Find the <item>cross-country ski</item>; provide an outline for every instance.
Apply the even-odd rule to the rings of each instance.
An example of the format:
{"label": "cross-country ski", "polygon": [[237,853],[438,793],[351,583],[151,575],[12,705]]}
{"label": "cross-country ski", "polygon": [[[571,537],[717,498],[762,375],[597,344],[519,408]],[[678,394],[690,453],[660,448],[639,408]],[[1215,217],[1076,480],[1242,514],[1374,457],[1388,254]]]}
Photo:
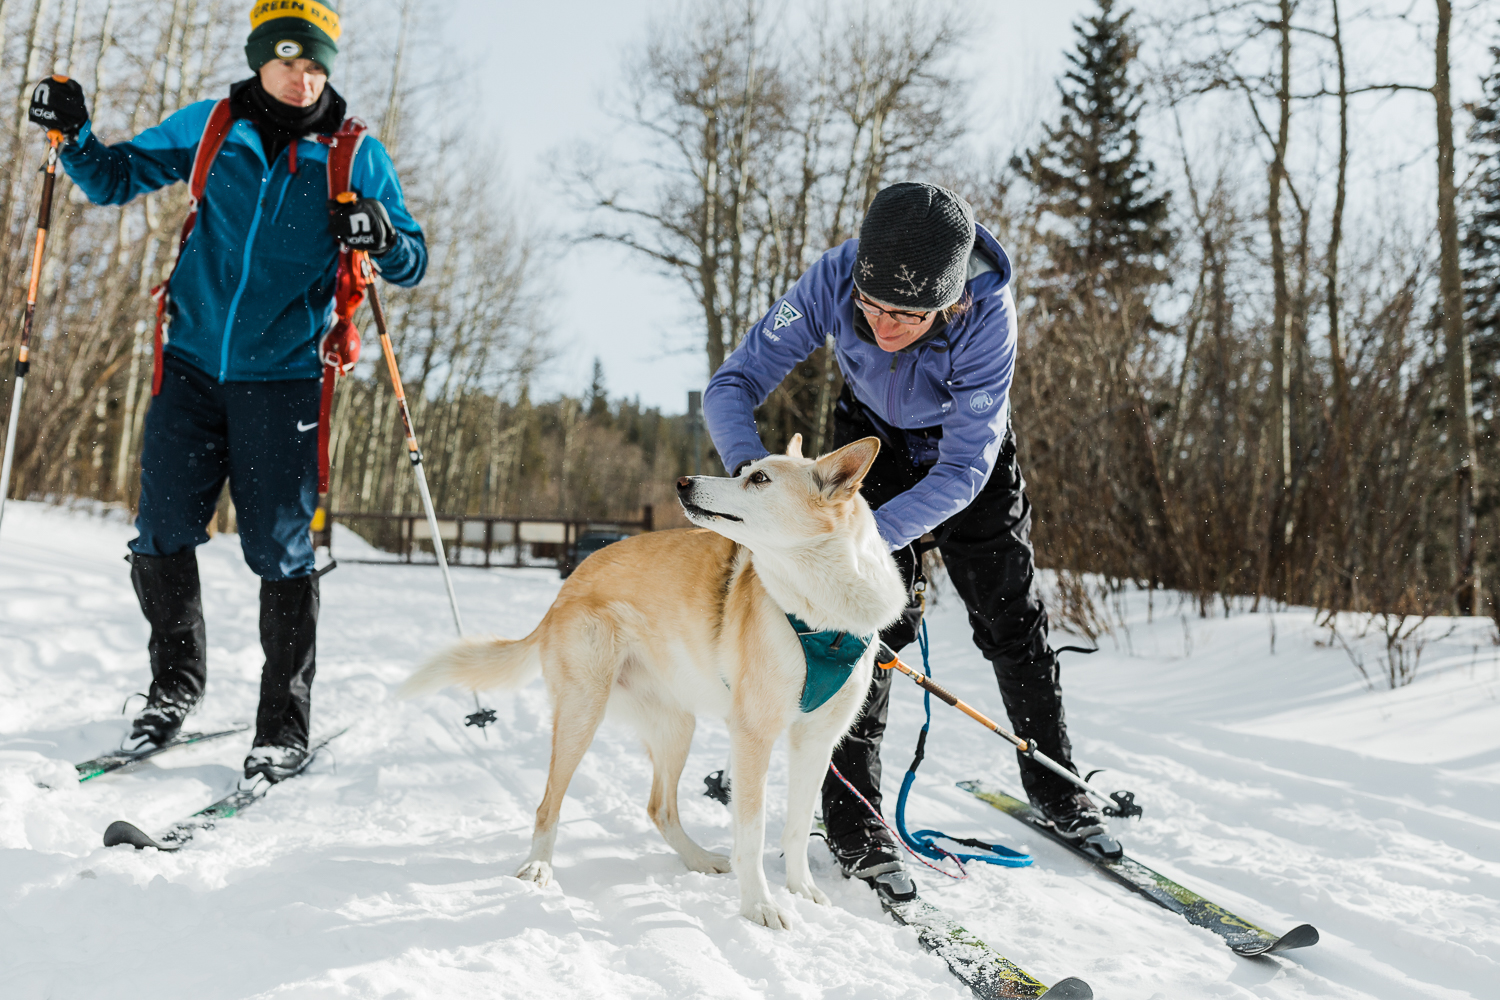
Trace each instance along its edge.
{"label": "cross-country ski", "polygon": [[990,946],[931,904],[917,896],[910,898],[894,898],[878,883],[871,883],[884,909],[898,922],[915,930],[923,947],[944,960],[956,977],[966,985],[979,1000],[1034,1000],[1045,997],[1049,1000],[1092,1000],[1094,993],[1087,983],[1075,977],[1069,977],[1047,986],[998,953]]}
{"label": "cross-country ski", "polygon": [[1106,850],[1095,844],[1072,842],[1058,835],[1047,820],[1029,805],[997,787],[982,781],[958,782],[959,787],[1064,846],[1106,874],[1161,906],[1184,917],[1190,924],[1206,928],[1223,938],[1230,948],[1239,955],[1254,956],[1316,945],[1319,938],[1317,930],[1309,924],[1302,924],[1279,936],[1267,931],[1202,897],[1124,854],[1113,841]]}
{"label": "cross-country ski", "polygon": [[[167,852],[181,850],[200,832],[214,829],[222,821],[239,815],[266,796],[274,784],[263,776],[257,776],[219,800],[168,827],[164,832],[153,837],[128,821],[116,820],[103,832],[104,847],[127,845],[140,849],[148,847]],[[313,764],[319,751],[348,729],[344,729],[322,738],[309,746],[307,755],[297,768],[274,783],[297,777]]]}
{"label": "cross-country ski", "polygon": [[210,742],[245,732],[249,728],[248,724],[242,724],[231,728],[209,732],[181,732],[164,743],[145,743],[140,746],[112,751],[74,765],[81,783],[140,763],[173,749]]}

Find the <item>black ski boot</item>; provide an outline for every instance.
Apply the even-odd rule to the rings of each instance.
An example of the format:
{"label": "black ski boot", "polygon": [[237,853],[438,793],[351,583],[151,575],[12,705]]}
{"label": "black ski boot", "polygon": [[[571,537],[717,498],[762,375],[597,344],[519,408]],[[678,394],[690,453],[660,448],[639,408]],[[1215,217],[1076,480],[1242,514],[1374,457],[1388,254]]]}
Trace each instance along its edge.
{"label": "black ski boot", "polygon": [[159,746],[171,741],[179,732],[186,717],[194,707],[196,702],[172,699],[154,691],[148,698],[148,706],[132,721],[131,740],[143,739],[148,743]]}
{"label": "black ski boot", "polygon": [[195,550],[189,548],[170,556],[131,555],[131,578],[143,612],[152,629],[148,647],[153,678],[146,708],[133,722],[131,739],[141,739],[159,745],[172,739],[180,729],[186,716],[196,707],[202,697],[206,680],[206,636]]}
{"label": "black ski boot", "polygon": [[256,745],[244,761],[244,772],[247,780],[261,774],[271,783],[275,783],[298,774],[306,765],[309,754],[306,746],[290,746]]}
{"label": "black ski boot", "polygon": [[830,848],[845,878],[860,878],[870,883],[876,890],[894,901],[908,900],[916,897],[916,887],[904,863],[900,847],[884,827],[869,828],[862,826],[837,840],[829,839]]}
{"label": "black ski boot", "polygon": [[1083,841],[1095,836],[1108,834],[1108,829],[1104,816],[1085,793],[1080,792],[1055,801],[1049,805],[1041,807],[1059,834],[1068,840]]}
{"label": "black ski boot", "polygon": [[315,673],[316,627],[320,603],[318,578],[312,575],[288,580],[261,582],[261,641],[266,660],[263,670],[254,749],[245,762],[246,778],[259,774],[274,782],[296,773],[305,762],[310,720],[310,689]]}

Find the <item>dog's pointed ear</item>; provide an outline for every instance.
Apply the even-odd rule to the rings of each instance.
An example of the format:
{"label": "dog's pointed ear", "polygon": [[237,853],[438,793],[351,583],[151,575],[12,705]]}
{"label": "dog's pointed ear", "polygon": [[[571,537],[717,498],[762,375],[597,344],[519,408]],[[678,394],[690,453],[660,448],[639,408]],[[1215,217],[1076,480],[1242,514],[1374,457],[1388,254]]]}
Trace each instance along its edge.
{"label": "dog's pointed ear", "polygon": [[881,440],[872,436],[858,440],[817,459],[817,471],[823,483],[823,492],[828,496],[851,495],[857,492],[879,452]]}
{"label": "dog's pointed ear", "polygon": [[802,435],[799,433],[795,433],[788,443],[785,454],[789,457],[798,458],[804,457],[802,451]]}

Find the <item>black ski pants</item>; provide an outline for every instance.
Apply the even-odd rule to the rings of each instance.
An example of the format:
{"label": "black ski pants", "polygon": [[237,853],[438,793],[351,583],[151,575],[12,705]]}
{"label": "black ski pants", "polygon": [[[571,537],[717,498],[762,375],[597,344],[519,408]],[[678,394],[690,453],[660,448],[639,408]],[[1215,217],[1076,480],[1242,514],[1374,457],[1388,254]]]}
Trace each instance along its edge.
{"label": "black ski pants", "polygon": [[[933,531],[949,577],[967,611],[975,645],[993,665],[1003,703],[1017,735],[1037,742],[1040,750],[1074,771],[1065,723],[1057,658],[1048,645],[1048,619],[1036,584],[1033,550],[1030,543],[1031,507],[1017,460],[1015,436],[1008,428],[997,463],[986,485],[969,506]],[[901,431],[875,425],[846,387],[836,406],[834,443],[837,447],[871,435],[882,438],[882,448],[860,491],[873,509],[914,487],[930,468],[913,462]],[[843,775],[876,807],[881,806],[881,742],[885,730],[893,671],[876,670],[861,716],[833,753],[833,761]],[[831,773],[823,786],[824,819],[830,837],[836,841],[881,824]],[[1023,788],[1034,803],[1048,805],[1072,794],[1072,785],[1018,753]],[[915,639],[915,599],[910,614],[885,630],[880,637],[897,651]],[[893,553],[910,587],[916,577],[917,555],[912,545]]]}

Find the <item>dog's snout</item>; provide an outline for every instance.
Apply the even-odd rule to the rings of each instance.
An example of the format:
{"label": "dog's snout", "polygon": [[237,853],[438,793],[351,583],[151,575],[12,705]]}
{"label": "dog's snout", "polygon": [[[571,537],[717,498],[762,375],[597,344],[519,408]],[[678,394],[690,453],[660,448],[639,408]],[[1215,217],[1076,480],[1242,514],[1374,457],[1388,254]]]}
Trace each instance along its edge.
{"label": "dog's snout", "polygon": [[677,479],[677,488],[679,492],[686,491],[692,487],[692,477],[684,476]]}

